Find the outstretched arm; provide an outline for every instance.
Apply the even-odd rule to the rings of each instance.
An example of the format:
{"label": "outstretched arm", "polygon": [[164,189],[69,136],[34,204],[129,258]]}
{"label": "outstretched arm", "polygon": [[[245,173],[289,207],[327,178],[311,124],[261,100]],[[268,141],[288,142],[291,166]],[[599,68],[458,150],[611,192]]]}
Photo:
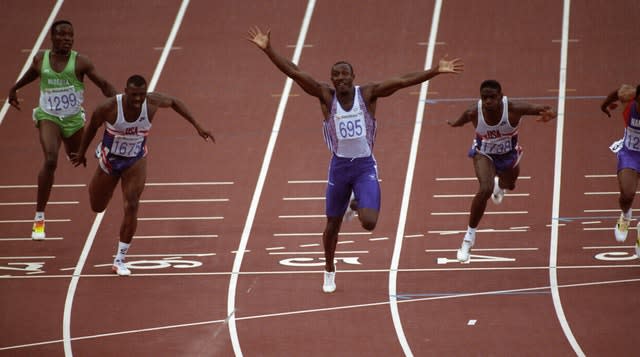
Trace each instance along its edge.
{"label": "outstretched arm", "polygon": [[601,105],[601,111],[605,113],[609,117],[611,117],[611,114],[609,110],[614,110],[619,105],[615,102],[619,101],[624,104],[634,99],[636,89],[632,86],[627,84],[623,84],[620,88],[616,90],[611,92],[606,98]]}
{"label": "outstretched arm", "polygon": [[146,94],[150,104],[157,105],[158,107],[165,108],[170,107],[188,121],[197,131],[199,136],[208,141],[210,140],[215,143],[215,137],[207,130],[203,129],[195,119],[185,104],[179,99],[165,94],[154,92]]}
{"label": "outstretched arm", "polygon": [[396,77],[374,84],[371,89],[371,94],[373,99],[380,97],[385,97],[394,93],[398,90],[407,87],[422,83],[440,74],[445,74],[450,73],[457,74],[463,72],[464,68],[464,63],[458,58],[447,61],[446,57],[440,60],[438,66],[425,71],[422,71],[410,73]]}
{"label": "outstretched arm", "polygon": [[309,74],[303,71],[295,64],[278,53],[271,47],[270,38],[270,29],[265,34],[258,27],[254,27],[248,30],[248,35],[247,40],[251,42],[264,52],[279,70],[292,79],[308,94],[322,99],[325,94],[324,91],[329,90],[328,86],[322,84],[317,81]]}
{"label": "outstretched arm", "polygon": [[17,94],[17,90],[32,82],[40,77],[40,67],[38,59],[38,55],[36,55],[33,60],[32,64],[22,77],[12,86],[9,92],[8,99],[9,104],[19,110],[21,109],[20,107],[19,100]]}
{"label": "outstretched arm", "polygon": [[539,115],[540,117],[536,119],[538,121],[547,122],[557,117],[557,113],[551,106],[545,105],[537,105],[521,102],[513,102],[509,101],[510,109],[516,112],[519,116],[530,115]]}
{"label": "outstretched arm", "polygon": [[458,127],[463,126],[468,123],[473,121],[474,117],[477,115],[476,110],[477,106],[476,105],[472,105],[471,107],[461,114],[459,118],[456,121],[452,122],[448,120],[447,119],[447,124],[452,127]]}
{"label": "outstretched arm", "polygon": [[88,124],[85,126],[81,141],[80,147],[76,153],[70,153],[70,159],[74,166],[82,165],[86,167],[86,151],[94,138],[98,130],[109,117],[110,114],[113,115],[111,108],[115,105],[112,100],[108,100],[97,107],[94,111]]}
{"label": "outstretched arm", "polygon": [[81,67],[82,74],[86,74],[89,78],[102,92],[105,97],[111,97],[116,95],[117,93],[114,86],[100,75],[97,72],[93,63],[89,59],[87,56],[79,55],[77,59],[78,63]]}

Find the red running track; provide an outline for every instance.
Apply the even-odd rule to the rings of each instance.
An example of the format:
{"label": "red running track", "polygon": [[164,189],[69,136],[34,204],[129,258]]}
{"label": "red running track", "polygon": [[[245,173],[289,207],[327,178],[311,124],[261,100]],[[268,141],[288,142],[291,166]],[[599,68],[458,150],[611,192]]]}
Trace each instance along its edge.
{"label": "red running track", "polygon": [[[217,145],[203,144],[190,126],[170,111],[158,114],[150,140],[149,175],[136,236],[128,260],[135,275],[121,279],[109,273],[121,217],[121,199],[117,194],[101,219],[88,209],[86,185],[96,165],[75,169],[61,159],[48,211],[47,242],[32,242],[28,237],[41,155],[28,110],[38,101],[35,83],[21,90],[23,111],[8,110],[0,127],[0,145],[6,169],[0,180],[0,305],[1,319],[0,356],[59,355],[172,355],[189,356],[378,355],[633,355],[639,293],[638,262],[629,243],[615,244],[611,230],[617,215],[615,158],[606,147],[623,133],[618,113],[610,120],[598,111],[603,96],[623,82],[638,84],[632,44],[640,39],[632,24],[639,5],[629,0],[605,4],[572,2],[567,18],[560,2],[538,0],[524,3],[444,1],[439,11],[434,1],[316,1],[311,8],[304,2],[189,1],[181,23],[174,23],[182,2],[64,1],[56,17],[72,20],[76,30],[76,49],[92,58],[100,72],[120,89],[129,74],[159,75],[156,89],[182,98],[216,136]],[[369,235],[352,222],[344,225],[338,248],[338,290],[329,296],[321,292],[322,268],[320,234],[324,226],[323,194],[329,155],[322,141],[318,103],[295,86],[283,101],[284,76],[243,37],[251,24],[271,28],[274,47],[291,58],[307,13],[308,27],[299,64],[317,78],[328,81],[329,65],[343,58],[353,63],[359,84],[424,68],[434,14],[439,15],[433,61],[446,54],[465,60],[465,74],[434,79],[429,85],[425,112],[421,116],[419,87],[404,89],[378,104],[379,131],[375,151],[382,181],[383,207],[378,228]],[[520,132],[523,147],[522,178],[500,207],[489,203],[470,265],[452,261],[467,223],[467,213],[476,185],[466,151],[473,135],[470,127],[451,129],[445,124],[475,102],[481,80],[497,78],[510,98],[565,107],[558,122],[542,124],[526,119]],[[23,1],[6,4],[0,28],[5,55],[0,79],[9,87],[16,79],[55,2]],[[89,113],[103,98],[90,82],[85,107]],[[178,33],[163,67],[157,64],[173,27]],[[569,21],[566,66],[561,63],[563,21]],[[566,74],[566,100],[558,101],[561,74]],[[417,116],[421,125],[413,140]],[[563,146],[556,150],[559,132]]]}

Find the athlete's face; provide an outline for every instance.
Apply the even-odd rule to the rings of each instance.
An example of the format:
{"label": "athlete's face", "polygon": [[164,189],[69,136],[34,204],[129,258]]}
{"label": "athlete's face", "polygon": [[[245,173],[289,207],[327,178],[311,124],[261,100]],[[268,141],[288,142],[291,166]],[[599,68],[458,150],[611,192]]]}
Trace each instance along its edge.
{"label": "athlete's face", "polygon": [[126,102],[128,106],[133,108],[140,109],[142,105],[146,98],[147,93],[147,89],[146,85],[140,86],[135,86],[130,84],[125,88]]}
{"label": "athlete's face", "polygon": [[72,26],[68,24],[63,23],[56,26],[51,36],[53,50],[58,53],[66,53],[70,52],[73,45],[74,39],[74,34]]}
{"label": "athlete's face", "polygon": [[499,110],[501,105],[503,96],[501,92],[493,88],[485,87],[481,89],[480,94],[481,99],[483,108],[487,111],[491,111],[493,112]]}
{"label": "athlete's face", "polygon": [[331,80],[337,92],[346,92],[351,90],[353,86],[353,81],[355,77],[349,65],[345,63],[340,63],[333,66],[331,70]]}

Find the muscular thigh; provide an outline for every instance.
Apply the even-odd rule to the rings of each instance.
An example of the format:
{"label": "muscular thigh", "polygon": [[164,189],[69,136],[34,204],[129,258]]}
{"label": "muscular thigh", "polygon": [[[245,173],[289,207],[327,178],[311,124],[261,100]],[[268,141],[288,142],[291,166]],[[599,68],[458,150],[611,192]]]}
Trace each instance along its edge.
{"label": "muscular thigh", "polygon": [[146,156],[140,159],[133,165],[124,171],[122,175],[122,190],[125,201],[138,201],[144,189],[147,175],[147,161]]}
{"label": "muscular thigh", "polygon": [[57,124],[51,121],[47,120],[40,120],[38,126],[40,143],[42,148],[45,155],[54,155],[57,159],[57,154],[61,144],[62,138],[60,133],[60,129]]}
{"label": "muscular thigh", "polygon": [[496,173],[495,167],[493,162],[490,158],[483,154],[477,153],[473,158],[474,168],[476,176],[479,182],[481,187],[487,185],[493,185],[493,180]]}

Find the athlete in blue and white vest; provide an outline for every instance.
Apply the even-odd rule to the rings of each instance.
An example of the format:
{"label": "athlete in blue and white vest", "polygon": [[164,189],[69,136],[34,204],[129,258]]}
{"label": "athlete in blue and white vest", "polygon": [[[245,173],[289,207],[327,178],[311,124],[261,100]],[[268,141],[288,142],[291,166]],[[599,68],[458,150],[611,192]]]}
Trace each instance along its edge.
{"label": "athlete in blue and white vest", "polygon": [[520,171],[519,161],[523,152],[518,144],[518,128],[522,117],[526,115],[540,115],[539,121],[546,122],[556,117],[556,113],[550,106],[529,104],[522,102],[511,102],[502,93],[501,85],[496,80],[485,80],[480,87],[480,100],[475,103],[454,122],[447,122],[451,127],[459,127],[471,122],[475,128],[475,136],[473,144],[468,154],[473,160],[474,169],[479,182],[479,188],[473,199],[471,206],[468,227],[461,246],[457,253],[457,259],[462,262],[469,262],[470,250],[475,243],[475,235],[477,227],[485,211],[489,197],[497,204],[501,202],[506,189],[513,190]]}
{"label": "athlete in blue and white vest", "polygon": [[132,75],[127,81],[124,93],[108,99],[96,108],[82,137],[82,141],[78,152],[71,155],[71,159],[75,166],[86,165],[85,153],[100,127],[105,126],[105,132],[96,152],[99,164],[89,185],[89,197],[92,210],[99,213],[105,210],[117,185],[121,182],[124,207],[124,218],[121,224],[119,241],[111,271],[121,276],[129,276],[131,272],[125,262],[126,255],[137,228],[137,215],[140,197],[144,190],[147,174],[146,140],[156,113],[159,108],[171,108],[195,128],[199,136],[208,141],[214,141],[213,135],[199,125],[185,104],[177,98],[157,92],[147,92],[147,82],[141,75]]}
{"label": "athlete in blue and white vest", "polygon": [[[333,87],[327,84],[318,82],[308,73],[303,71],[295,64],[278,53],[271,47],[269,30],[265,33],[255,26],[249,30],[249,40],[265,53],[278,69],[291,78],[308,94],[319,99],[324,121],[324,133],[325,139],[332,153],[326,197],[326,211],[327,221],[323,235],[324,254],[326,260],[323,291],[329,293],[336,290],[334,256],[340,228],[348,206],[357,211],[362,227],[368,230],[373,230],[377,223],[380,206],[380,190],[377,175],[376,163],[372,153],[376,130],[375,114],[377,99],[391,95],[399,89],[419,84],[443,73],[459,73],[464,69],[460,59],[448,60],[444,59],[440,60],[438,66],[429,70],[410,73],[379,82],[354,87],[353,81],[356,76],[350,63],[342,61],[335,63],[331,68],[331,80]],[[350,202],[352,191],[355,198]]]}
{"label": "athlete in blue and white vest", "polygon": [[[617,175],[620,193],[618,200],[621,213],[614,229],[614,234],[617,241],[622,243],[626,240],[630,223],[632,218],[632,205],[637,189],[640,170],[640,85],[634,87],[626,84],[609,94],[601,106],[601,110],[610,117],[609,109],[615,109],[619,101],[624,107],[622,115],[625,127],[623,139],[616,142],[610,147],[617,155]],[[635,248],[636,257],[640,258],[640,229],[636,241]],[[640,228],[640,222],[636,228]]]}

